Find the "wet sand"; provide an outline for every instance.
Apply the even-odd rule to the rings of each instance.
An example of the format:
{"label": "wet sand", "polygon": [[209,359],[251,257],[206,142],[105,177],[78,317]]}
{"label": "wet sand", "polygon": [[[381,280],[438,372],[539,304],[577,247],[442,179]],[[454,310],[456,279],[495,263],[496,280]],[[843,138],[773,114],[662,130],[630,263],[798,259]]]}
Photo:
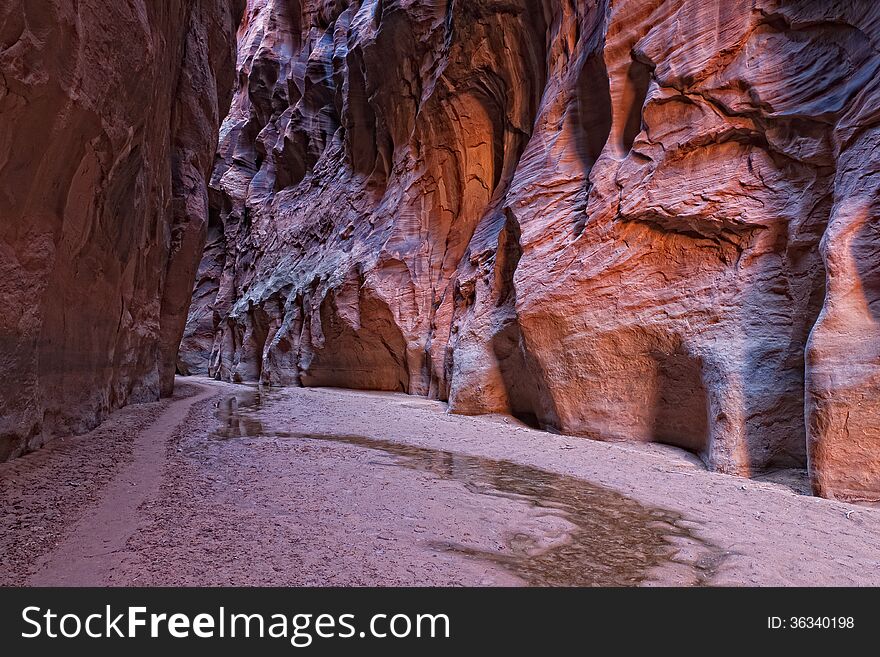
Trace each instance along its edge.
{"label": "wet sand", "polygon": [[206,585],[877,585],[880,581],[880,511],[804,496],[802,472],[777,473],[770,482],[706,473],[694,458],[673,448],[600,443],[534,430],[509,417],[453,417],[441,403],[402,395],[321,389],[262,390],[192,378],[180,379],[174,400],[123,409],[92,434],[56,442],[36,453],[0,466],[0,584]]}

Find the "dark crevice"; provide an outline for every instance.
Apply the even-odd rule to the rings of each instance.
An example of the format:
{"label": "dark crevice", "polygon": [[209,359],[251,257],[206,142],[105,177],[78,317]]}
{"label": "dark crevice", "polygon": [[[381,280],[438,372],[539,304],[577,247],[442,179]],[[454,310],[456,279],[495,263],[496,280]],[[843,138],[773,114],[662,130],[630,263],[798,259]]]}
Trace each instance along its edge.
{"label": "dark crevice", "polygon": [[[300,377],[303,385],[309,387],[338,387],[342,388],[409,392],[410,378],[406,356],[406,342],[387,303],[367,290],[354,291],[363,286],[362,281],[347,291],[331,291],[319,306],[320,322],[324,336],[324,344],[318,349],[311,343],[312,357],[302,370]],[[360,326],[354,326],[345,316],[350,304],[355,304]],[[347,296],[354,292],[356,297]]]}
{"label": "dark crevice", "polygon": [[604,59],[601,52],[596,52],[586,59],[582,67],[577,86],[577,101],[575,107],[575,144],[583,166],[587,178],[607,143],[612,127],[612,106],[608,75]]}
{"label": "dark crevice", "polygon": [[255,381],[260,381],[262,376],[263,354],[268,334],[268,318],[264,310],[260,307],[252,307],[250,311],[251,323],[251,339],[253,346],[254,370],[252,374]]}
{"label": "dark crevice", "polygon": [[650,354],[655,362],[657,374],[651,429],[651,436],[653,441],[682,448],[707,459],[709,445],[708,400],[705,385],[703,381],[701,360],[684,353],[667,353],[655,351]]}
{"label": "dark crevice", "polygon": [[[588,195],[591,184],[589,178],[592,169],[607,144],[612,128],[612,106],[608,73],[601,50],[597,50],[585,60],[578,79],[575,109],[573,114],[575,146],[583,167],[586,184],[584,198]],[[575,237],[581,235],[586,223],[585,213],[577,211],[573,229]]]}
{"label": "dark crevice", "polygon": [[629,68],[626,81],[626,98],[629,103],[626,120],[621,136],[621,147],[623,152],[627,154],[631,151],[635,139],[642,129],[643,111],[653,71],[651,66],[633,58]]}
{"label": "dark crevice", "polygon": [[524,344],[519,320],[515,312],[516,294],[514,275],[523,252],[520,241],[521,231],[519,223],[509,207],[505,210],[506,222],[500,234],[495,267],[495,274],[500,285],[498,307],[507,306],[511,311],[505,318],[500,329],[492,337],[491,345],[500,370],[507,397],[510,412],[514,417],[535,428],[554,430],[559,426],[556,410],[539,367]]}

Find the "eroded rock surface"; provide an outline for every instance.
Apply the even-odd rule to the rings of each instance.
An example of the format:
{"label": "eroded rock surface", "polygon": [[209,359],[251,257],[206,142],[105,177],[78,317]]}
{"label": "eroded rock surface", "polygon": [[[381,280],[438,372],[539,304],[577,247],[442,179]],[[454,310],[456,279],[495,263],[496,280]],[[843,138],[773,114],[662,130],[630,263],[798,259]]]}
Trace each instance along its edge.
{"label": "eroded rock surface", "polygon": [[153,400],[173,387],[177,349],[183,329],[207,220],[207,178],[216,148],[218,126],[229,105],[234,82],[235,30],[244,9],[244,0],[156,0],[132,2],[10,0],[0,5],[0,308],[0,459],[21,454],[59,433],[78,433],[94,427],[112,410],[130,401]]}
{"label": "eroded rock surface", "polygon": [[810,465],[816,492],[829,497],[880,499],[880,357],[877,210],[880,5],[826,0],[250,0],[240,38],[239,83],[211,183],[209,244],[201,265],[178,368],[234,381],[397,390],[440,398],[460,413],[510,412],[564,432],[596,438],[666,442],[697,452],[713,470],[748,475],[768,468]]}

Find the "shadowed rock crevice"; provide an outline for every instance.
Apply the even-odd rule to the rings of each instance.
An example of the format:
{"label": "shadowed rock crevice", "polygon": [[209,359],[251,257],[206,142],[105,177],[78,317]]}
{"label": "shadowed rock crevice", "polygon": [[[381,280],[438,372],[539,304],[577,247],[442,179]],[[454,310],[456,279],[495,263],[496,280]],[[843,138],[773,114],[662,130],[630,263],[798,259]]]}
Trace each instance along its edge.
{"label": "shadowed rock crevice", "polygon": [[320,337],[313,328],[309,338],[310,351],[305,354],[301,363],[300,381],[306,386],[336,387],[373,390],[408,392],[410,385],[406,359],[406,344],[387,305],[382,300],[368,294],[357,299],[355,307],[346,306],[347,302],[331,292],[320,306]]}
{"label": "shadowed rock crevice", "polygon": [[267,313],[260,307],[256,308],[252,307],[247,314],[244,334],[241,340],[242,344],[241,351],[243,357],[238,370],[236,378],[239,382],[259,382],[262,377],[263,355],[269,329]]}
{"label": "shadowed rock crevice", "polygon": [[865,304],[874,323],[880,324],[880,226],[874,217],[863,222],[853,240],[850,249],[852,258],[856,266],[858,275],[858,282]]}
{"label": "shadowed rock crevice", "polygon": [[629,107],[625,112],[626,120],[621,133],[621,152],[628,154],[631,150],[636,137],[642,129],[642,123],[643,109],[647,96],[652,74],[652,67],[634,58],[628,69],[625,88],[624,103]]}
{"label": "shadowed rock crevice", "polygon": [[578,81],[578,87],[576,112],[573,116],[576,124],[575,143],[587,177],[604,149],[612,129],[612,107],[609,86],[609,78],[602,53],[598,52],[588,57],[583,65]]}
{"label": "shadowed rock crevice", "polygon": [[651,354],[655,361],[655,379],[653,400],[648,402],[653,408],[653,416],[650,422],[650,434],[653,441],[680,447],[705,459],[709,457],[709,413],[707,395],[703,380],[701,360],[683,353],[671,353],[655,352]]}
{"label": "shadowed rock crevice", "polygon": [[491,344],[498,366],[506,397],[507,411],[525,423],[538,428],[556,429],[558,421],[546,388],[525,345],[515,312],[516,296],[514,273],[522,255],[520,228],[513,214],[508,209],[504,228],[500,234],[495,266],[495,276],[500,285],[496,305],[500,308],[508,308],[508,314],[502,321],[499,329],[492,337]]}

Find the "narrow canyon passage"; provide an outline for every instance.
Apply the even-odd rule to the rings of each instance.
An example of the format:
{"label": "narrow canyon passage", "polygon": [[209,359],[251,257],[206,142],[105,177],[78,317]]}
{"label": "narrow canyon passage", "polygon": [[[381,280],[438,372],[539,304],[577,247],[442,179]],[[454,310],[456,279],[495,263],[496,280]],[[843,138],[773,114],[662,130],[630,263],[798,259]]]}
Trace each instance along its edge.
{"label": "narrow canyon passage", "polygon": [[0,520],[0,584],[73,585],[732,585],[880,584],[880,511],[797,494],[795,486],[708,473],[690,457],[674,448],[597,443],[536,431],[502,415],[474,418],[446,414],[444,404],[403,395],[320,389],[261,389],[198,378],[180,379],[174,399],[125,408],[89,435],[57,440],[43,450],[0,465],[0,500],[9,511]]}

